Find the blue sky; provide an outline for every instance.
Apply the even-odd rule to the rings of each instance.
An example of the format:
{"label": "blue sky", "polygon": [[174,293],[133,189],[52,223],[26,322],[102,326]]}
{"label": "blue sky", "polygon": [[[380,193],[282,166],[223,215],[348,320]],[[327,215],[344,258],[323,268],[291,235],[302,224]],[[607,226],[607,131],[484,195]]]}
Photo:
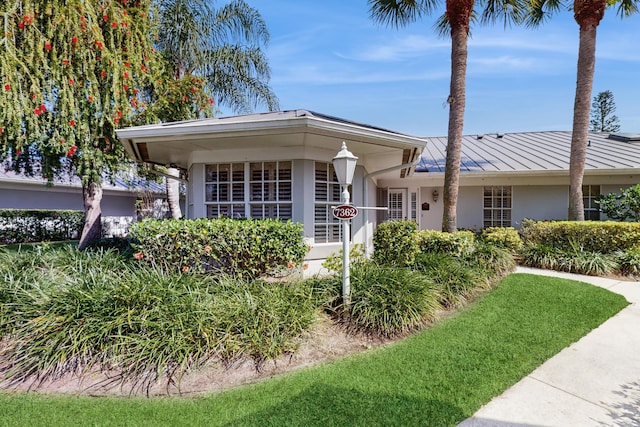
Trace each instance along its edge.
{"label": "blue sky", "polygon": [[[446,136],[448,113],[445,102],[449,91],[450,65],[450,41],[438,36],[433,28],[437,13],[405,28],[395,29],[382,26],[370,19],[366,0],[326,0],[317,2],[282,0],[247,0],[251,5],[259,10],[269,27],[271,39],[267,52],[272,70],[271,86],[279,97],[282,109],[307,109],[418,136]],[[467,98],[464,134],[557,130],[571,130],[578,46],[578,27],[570,12],[564,11],[537,29],[474,25],[470,39],[467,75]],[[640,14],[622,20],[613,8],[608,10],[598,30],[597,60],[593,95],[605,90],[613,91],[622,130],[628,132],[640,132]]]}

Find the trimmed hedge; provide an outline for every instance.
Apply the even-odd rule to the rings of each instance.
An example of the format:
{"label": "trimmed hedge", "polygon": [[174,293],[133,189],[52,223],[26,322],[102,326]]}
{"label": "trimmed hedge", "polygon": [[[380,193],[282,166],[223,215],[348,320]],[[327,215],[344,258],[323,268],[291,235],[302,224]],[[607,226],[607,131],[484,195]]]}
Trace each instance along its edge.
{"label": "trimmed hedge", "polygon": [[513,227],[486,227],[481,230],[481,234],[482,240],[495,246],[511,250],[512,251],[517,251],[523,246],[523,242],[518,231]]}
{"label": "trimmed hedge", "polygon": [[421,252],[426,253],[447,253],[456,256],[463,256],[472,252],[475,246],[476,241],[474,233],[468,230],[458,231],[451,233],[433,230],[421,230],[418,235],[419,243]]}
{"label": "trimmed hedge", "polygon": [[573,251],[576,246],[585,251],[607,254],[619,251],[625,251],[638,246],[640,242],[640,223],[605,221],[566,221],[538,222],[527,220],[522,223],[522,234],[524,242],[528,244],[542,244],[566,251]]}
{"label": "trimmed hedge", "polygon": [[76,238],[80,235],[84,226],[84,212],[71,210],[34,210],[0,209],[0,243],[5,244],[50,241],[61,241]]}
{"label": "trimmed hedge", "polygon": [[411,264],[414,260],[415,256],[420,250],[417,234],[417,223],[413,221],[402,220],[400,221],[389,221],[378,225],[373,237],[374,251],[373,258],[378,263],[388,265],[397,265],[401,266]]}
{"label": "trimmed hedge", "polygon": [[137,252],[134,257],[144,262],[174,271],[208,272],[221,273],[248,278],[254,278],[277,272],[301,264],[308,249],[303,240],[302,231],[302,224],[271,219],[259,220],[248,219],[247,220],[222,219],[166,220],[145,219],[132,225],[130,229],[131,237],[137,242],[132,245]]}

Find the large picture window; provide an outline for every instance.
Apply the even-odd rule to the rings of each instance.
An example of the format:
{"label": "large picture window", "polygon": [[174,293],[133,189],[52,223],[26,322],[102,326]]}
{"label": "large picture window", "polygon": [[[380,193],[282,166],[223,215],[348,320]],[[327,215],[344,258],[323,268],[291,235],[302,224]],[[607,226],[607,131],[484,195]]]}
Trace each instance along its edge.
{"label": "large picture window", "polygon": [[483,225],[485,227],[511,227],[512,195],[512,186],[490,186],[488,187],[484,187],[483,208],[483,214],[484,218]]}
{"label": "large picture window", "polygon": [[332,164],[328,163],[316,162],[315,167],[315,180],[314,225],[314,237],[316,243],[340,242],[341,238],[341,222],[333,216],[331,207],[340,204],[341,200],[341,189],[339,184]]}
{"label": "large picture window", "polygon": [[601,194],[599,185],[586,185],[582,187],[583,196],[584,214],[584,220],[600,220],[600,213],[598,204],[596,202],[600,195]]}
{"label": "large picture window", "polygon": [[292,218],[292,163],[289,161],[273,162],[227,163],[206,165],[205,182],[205,201],[207,209],[207,217],[212,218],[224,217],[237,218],[276,218],[287,220]]}

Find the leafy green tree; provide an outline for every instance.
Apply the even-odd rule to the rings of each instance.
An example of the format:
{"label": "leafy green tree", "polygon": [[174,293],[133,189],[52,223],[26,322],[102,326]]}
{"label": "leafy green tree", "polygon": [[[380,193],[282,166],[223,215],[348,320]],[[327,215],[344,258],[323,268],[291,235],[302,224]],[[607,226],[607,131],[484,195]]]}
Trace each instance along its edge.
{"label": "leafy green tree", "polygon": [[582,188],[588,140],[590,106],[595,68],[595,60],[597,28],[604,17],[605,11],[608,7],[618,6],[618,15],[626,17],[638,12],[638,6],[640,0],[574,0],[571,8],[561,0],[532,0],[533,12],[530,16],[530,23],[537,23],[543,20],[551,14],[563,9],[569,9],[573,11],[574,18],[579,27],[579,43],[576,90],[575,94],[570,162],[570,182],[568,220],[584,221],[584,208]]}
{"label": "leafy green tree", "polygon": [[74,173],[81,178],[86,220],[80,243],[82,248],[93,238],[100,237],[102,186],[104,174],[114,174],[124,157],[124,149],[117,142],[114,129],[130,122],[137,110],[145,108],[141,94],[142,90],[150,86],[161,68],[152,44],[153,26],[150,0],[18,0],[4,3],[2,12],[3,37],[0,41],[0,142],[6,166],[27,174],[38,174],[51,181],[59,174]]}
{"label": "leafy green tree", "polygon": [[622,190],[618,193],[611,193],[601,196],[597,201],[600,211],[606,214],[611,220],[625,221],[629,220],[634,221],[640,221],[640,183],[633,186]]}
{"label": "leafy green tree", "polygon": [[[235,0],[216,10],[211,7],[211,2],[206,0],[159,0],[160,24],[157,46],[166,59],[174,79],[196,78],[201,80],[211,98],[239,113],[249,112],[261,106],[273,111],[279,108],[277,96],[269,87],[270,71],[267,59],[262,49],[269,42],[269,33],[265,23],[258,11],[241,0]],[[171,121],[192,119],[202,115],[201,110],[168,108],[163,106],[154,114],[164,121]],[[167,189],[171,214],[175,219],[181,216],[178,200],[178,187],[176,179],[167,179]],[[171,167],[166,170],[169,175],[178,176],[180,171]]]}
{"label": "leafy green tree", "polygon": [[[479,1],[476,8],[475,0],[445,0],[446,12],[439,25],[440,29],[451,37],[451,68],[450,91],[448,98],[449,108],[448,137],[444,184],[444,210],[442,224],[442,231],[453,232],[458,228],[456,215],[458,192],[466,91],[467,44],[472,17],[478,15],[483,23],[494,22],[498,19],[503,19],[505,23],[521,23],[529,3],[525,0],[489,0]],[[429,15],[436,9],[440,2],[436,0],[368,0],[372,18],[381,23],[397,27],[404,26],[415,21],[425,15]]]}
{"label": "leafy green tree", "polygon": [[128,165],[123,147],[117,141],[114,129],[127,125],[157,121],[156,113],[149,106],[157,107],[155,100],[169,98],[175,101],[173,105],[199,109],[209,105],[201,83],[194,79],[169,84],[165,77],[164,62],[154,47],[156,35],[155,11],[151,0],[19,0],[5,3],[1,12],[4,37],[0,40],[0,131],[1,157],[7,167],[24,174],[42,176],[52,184],[56,176],[76,174],[82,182],[85,222],[79,245],[81,249],[101,234],[102,180],[113,178],[120,168]]}
{"label": "leafy green tree", "polygon": [[591,110],[590,130],[596,132],[616,132],[620,130],[619,118],[615,115],[616,107],[613,93],[608,90],[598,93],[593,99]]}

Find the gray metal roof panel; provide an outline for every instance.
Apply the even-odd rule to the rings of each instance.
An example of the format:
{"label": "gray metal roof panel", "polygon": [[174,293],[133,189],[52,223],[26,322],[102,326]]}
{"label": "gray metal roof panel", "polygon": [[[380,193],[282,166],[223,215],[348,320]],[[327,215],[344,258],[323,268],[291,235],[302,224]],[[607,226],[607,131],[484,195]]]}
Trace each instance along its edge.
{"label": "gray metal roof panel", "polygon": [[[461,172],[524,172],[569,170],[571,139],[571,131],[550,131],[548,132],[532,132],[499,134],[471,135],[463,136],[461,159]],[[610,139],[608,133],[589,133],[589,142],[585,166],[586,170],[604,170],[640,168],[640,143],[626,142],[619,139]],[[427,143],[416,172],[444,172],[446,160],[446,137],[426,138]]]}

